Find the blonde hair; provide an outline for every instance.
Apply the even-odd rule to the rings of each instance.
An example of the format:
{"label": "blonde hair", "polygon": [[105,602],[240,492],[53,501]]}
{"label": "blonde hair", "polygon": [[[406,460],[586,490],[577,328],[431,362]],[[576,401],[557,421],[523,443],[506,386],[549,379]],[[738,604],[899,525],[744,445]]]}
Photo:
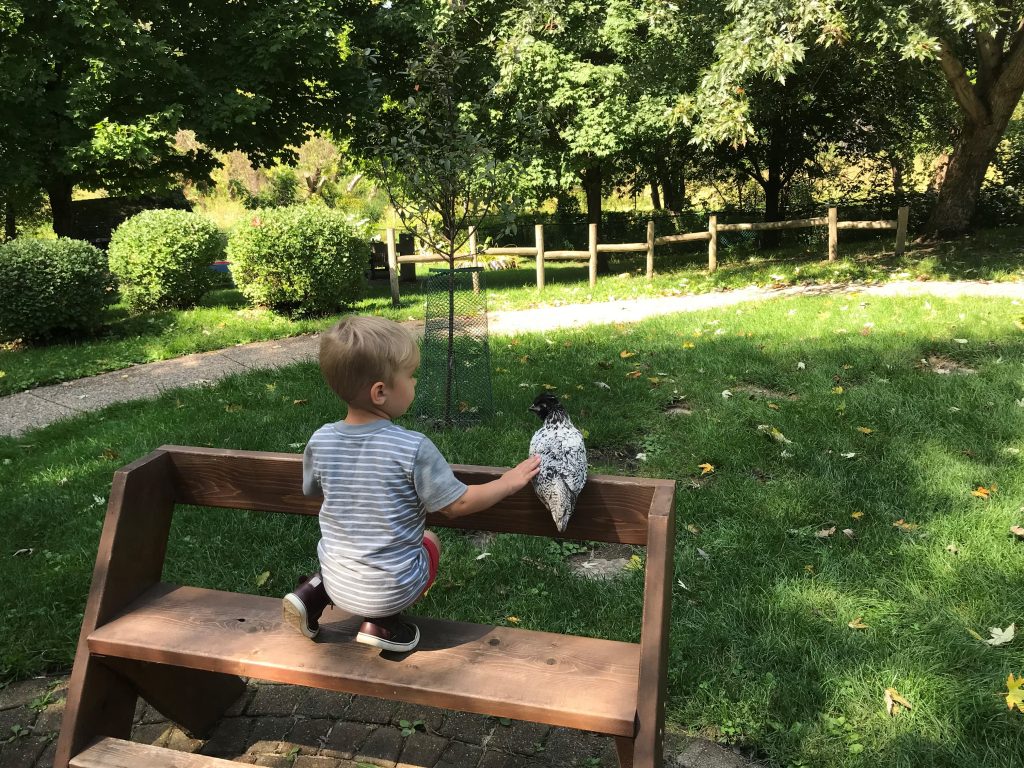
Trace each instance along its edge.
{"label": "blonde hair", "polygon": [[345,316],[321,337],[319,361],[324,378],[333,391],[344,401],[350,402],[364,393],[365,388],[378,381],[391,384],[398,373],[415,369],[419,362],[419,348],[411,332],[397,322],[374,316]]}

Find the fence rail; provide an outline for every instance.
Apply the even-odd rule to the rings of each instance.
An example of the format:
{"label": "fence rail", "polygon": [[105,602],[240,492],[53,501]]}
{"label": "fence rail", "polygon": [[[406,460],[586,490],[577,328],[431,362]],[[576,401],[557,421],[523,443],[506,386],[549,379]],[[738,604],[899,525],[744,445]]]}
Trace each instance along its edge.
{"label": "fence rail", "polygon": [[[718,232],[769,231],[816,227],[828,227],[828,261],[835,261],[838,257],[838,230],[896,230],[895,254],[900,257],[905,250],[909,212],[909,206],[899,207],[896,220],[839,221],[837,207],[828,208],[827,216],[780,221],[718,224],[716,215],[709,216],[708,230],[656,237],[654,221],[648,221],[646,242],[629,243],[597,243],[597,224],[589,224],[588,250],[545,250],[543,224],[535,225],[535,246],[478,248],[476,228],[469,229],[468,252],[456,254],[455,260],[478,265],[483,256],[526,256],[535,258],[537,290],[543,290],[545,281],[544,266],[545,261],[570,260],[587,260],[589,264],[589,283],[592,289],[596,283],[598,253],[646,253],[646,278],[653,279],[656,247],[678,243],[708,241],[708,273],[717,270]],[[400,264],[431,263],[447,263],[447,257],[430,253],[400,255],[396,247],[395,229],[389,228],[386,235],[392,304],[399,306],[398,268]]]}

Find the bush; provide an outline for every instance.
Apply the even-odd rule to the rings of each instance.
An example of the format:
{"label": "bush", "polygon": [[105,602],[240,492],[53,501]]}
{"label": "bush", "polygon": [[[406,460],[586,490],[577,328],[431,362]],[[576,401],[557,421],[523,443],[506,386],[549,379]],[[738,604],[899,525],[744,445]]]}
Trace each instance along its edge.
{"label": "bush", "polygon": [[112,235],[109,247],[110,268],[119,281],[122,300],[131,312],[169,307],[186,307],[195,304],[212,285],[213,275],[209,267],[212,262],[223,258],[224,238],[213,223],[201,215],[181,210],[146,210],[122,223]]}
{"label": "bush", "polygon": [[363,227],[344,214],[322,207],[310,206],[258,210],[232,232],[228,246],[228,256],[236,285],[252,304],[288,314],[312,315],[329,313],[353,302],[361,296],[369,260],[369,242]]}
{"label": "bush", "polygon": [[114,297],[106,256],[102,251],[83,241],[62,238],[55,241],[19,238],[0,245],[0,339],[7,340],[15,339],[38,340],[65,333],[92,333],[101,326],[103,309]]}

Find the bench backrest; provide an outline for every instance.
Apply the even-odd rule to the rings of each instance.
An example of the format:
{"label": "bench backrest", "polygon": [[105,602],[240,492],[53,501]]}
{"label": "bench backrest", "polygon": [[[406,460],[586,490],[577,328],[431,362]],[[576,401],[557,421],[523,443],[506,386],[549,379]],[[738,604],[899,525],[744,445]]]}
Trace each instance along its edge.
{"label": "bench backrest", "polygon": [[[575,512],[565,532],[558,533],[549,514],[529,486],[488,510],[458,519],[449,519],[439,515],[428,515],[428,525],[562,538],[644,545],[648,543],[649,516],[668,514],[673,502],[673,481],[600,475],[592,475],[578,499]],[[302,458],[299,454],[261,452],[174,446],[163,446],[160,451],[168,454],[174,469],[174,501],[179,504],[317,515],[321,504],[321,498],[303,496],[301,488]],[[483,483],[498,478],[504,469],[453,465],[456,475],[467,484]]]}

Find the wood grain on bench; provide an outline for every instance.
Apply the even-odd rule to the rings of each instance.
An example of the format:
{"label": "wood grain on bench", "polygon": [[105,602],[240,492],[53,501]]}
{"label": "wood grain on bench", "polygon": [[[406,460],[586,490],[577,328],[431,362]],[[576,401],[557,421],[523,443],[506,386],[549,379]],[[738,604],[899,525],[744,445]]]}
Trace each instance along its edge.
{"label": "wood grain on bench", "polygon": [[[427,705],[632,737],[635,731],[640,645],[621,642],[415,617],[423,635],[417,650],[404,656],[384,653],[353,641],[358,620],[334,609],[325,614],[319,641],[310,641],[282,623],[280,599],[159,584],[138,599],[119,617],[89,634],[88,643],[92,654],[166,664],[400,700]],[[343,618],[332,622],[331,613]]]}
{"label": "wood grain on bench", "polygon": [[151,745],[137,743],[115,738],[105,738],[99,740],[84,751],[72,758],[70,764],[71,768],[237,768],[239,763],[213,757],[167,749]]}
{"label": "wood grain on bench", "polygon": [[[487,510],[453,520],[439,515],[428,515],[428,525],[581,540],[647,545],[648,516],[659,512],[651,507],[656,491],[673,488],[672,481],[602,475],[592,475],[578,499],[575,511],[566,532],[559,533],[531,488],[527,487]],[[173,465],[176,503],[205,506],[318,515],[322,499],[304,496],[301,491],[302,457],[297,454],[227,450],[163,445]],[[452,465],[456,475],[467,484],[477,484],[496,479],[506,469],[500,468]]]}

